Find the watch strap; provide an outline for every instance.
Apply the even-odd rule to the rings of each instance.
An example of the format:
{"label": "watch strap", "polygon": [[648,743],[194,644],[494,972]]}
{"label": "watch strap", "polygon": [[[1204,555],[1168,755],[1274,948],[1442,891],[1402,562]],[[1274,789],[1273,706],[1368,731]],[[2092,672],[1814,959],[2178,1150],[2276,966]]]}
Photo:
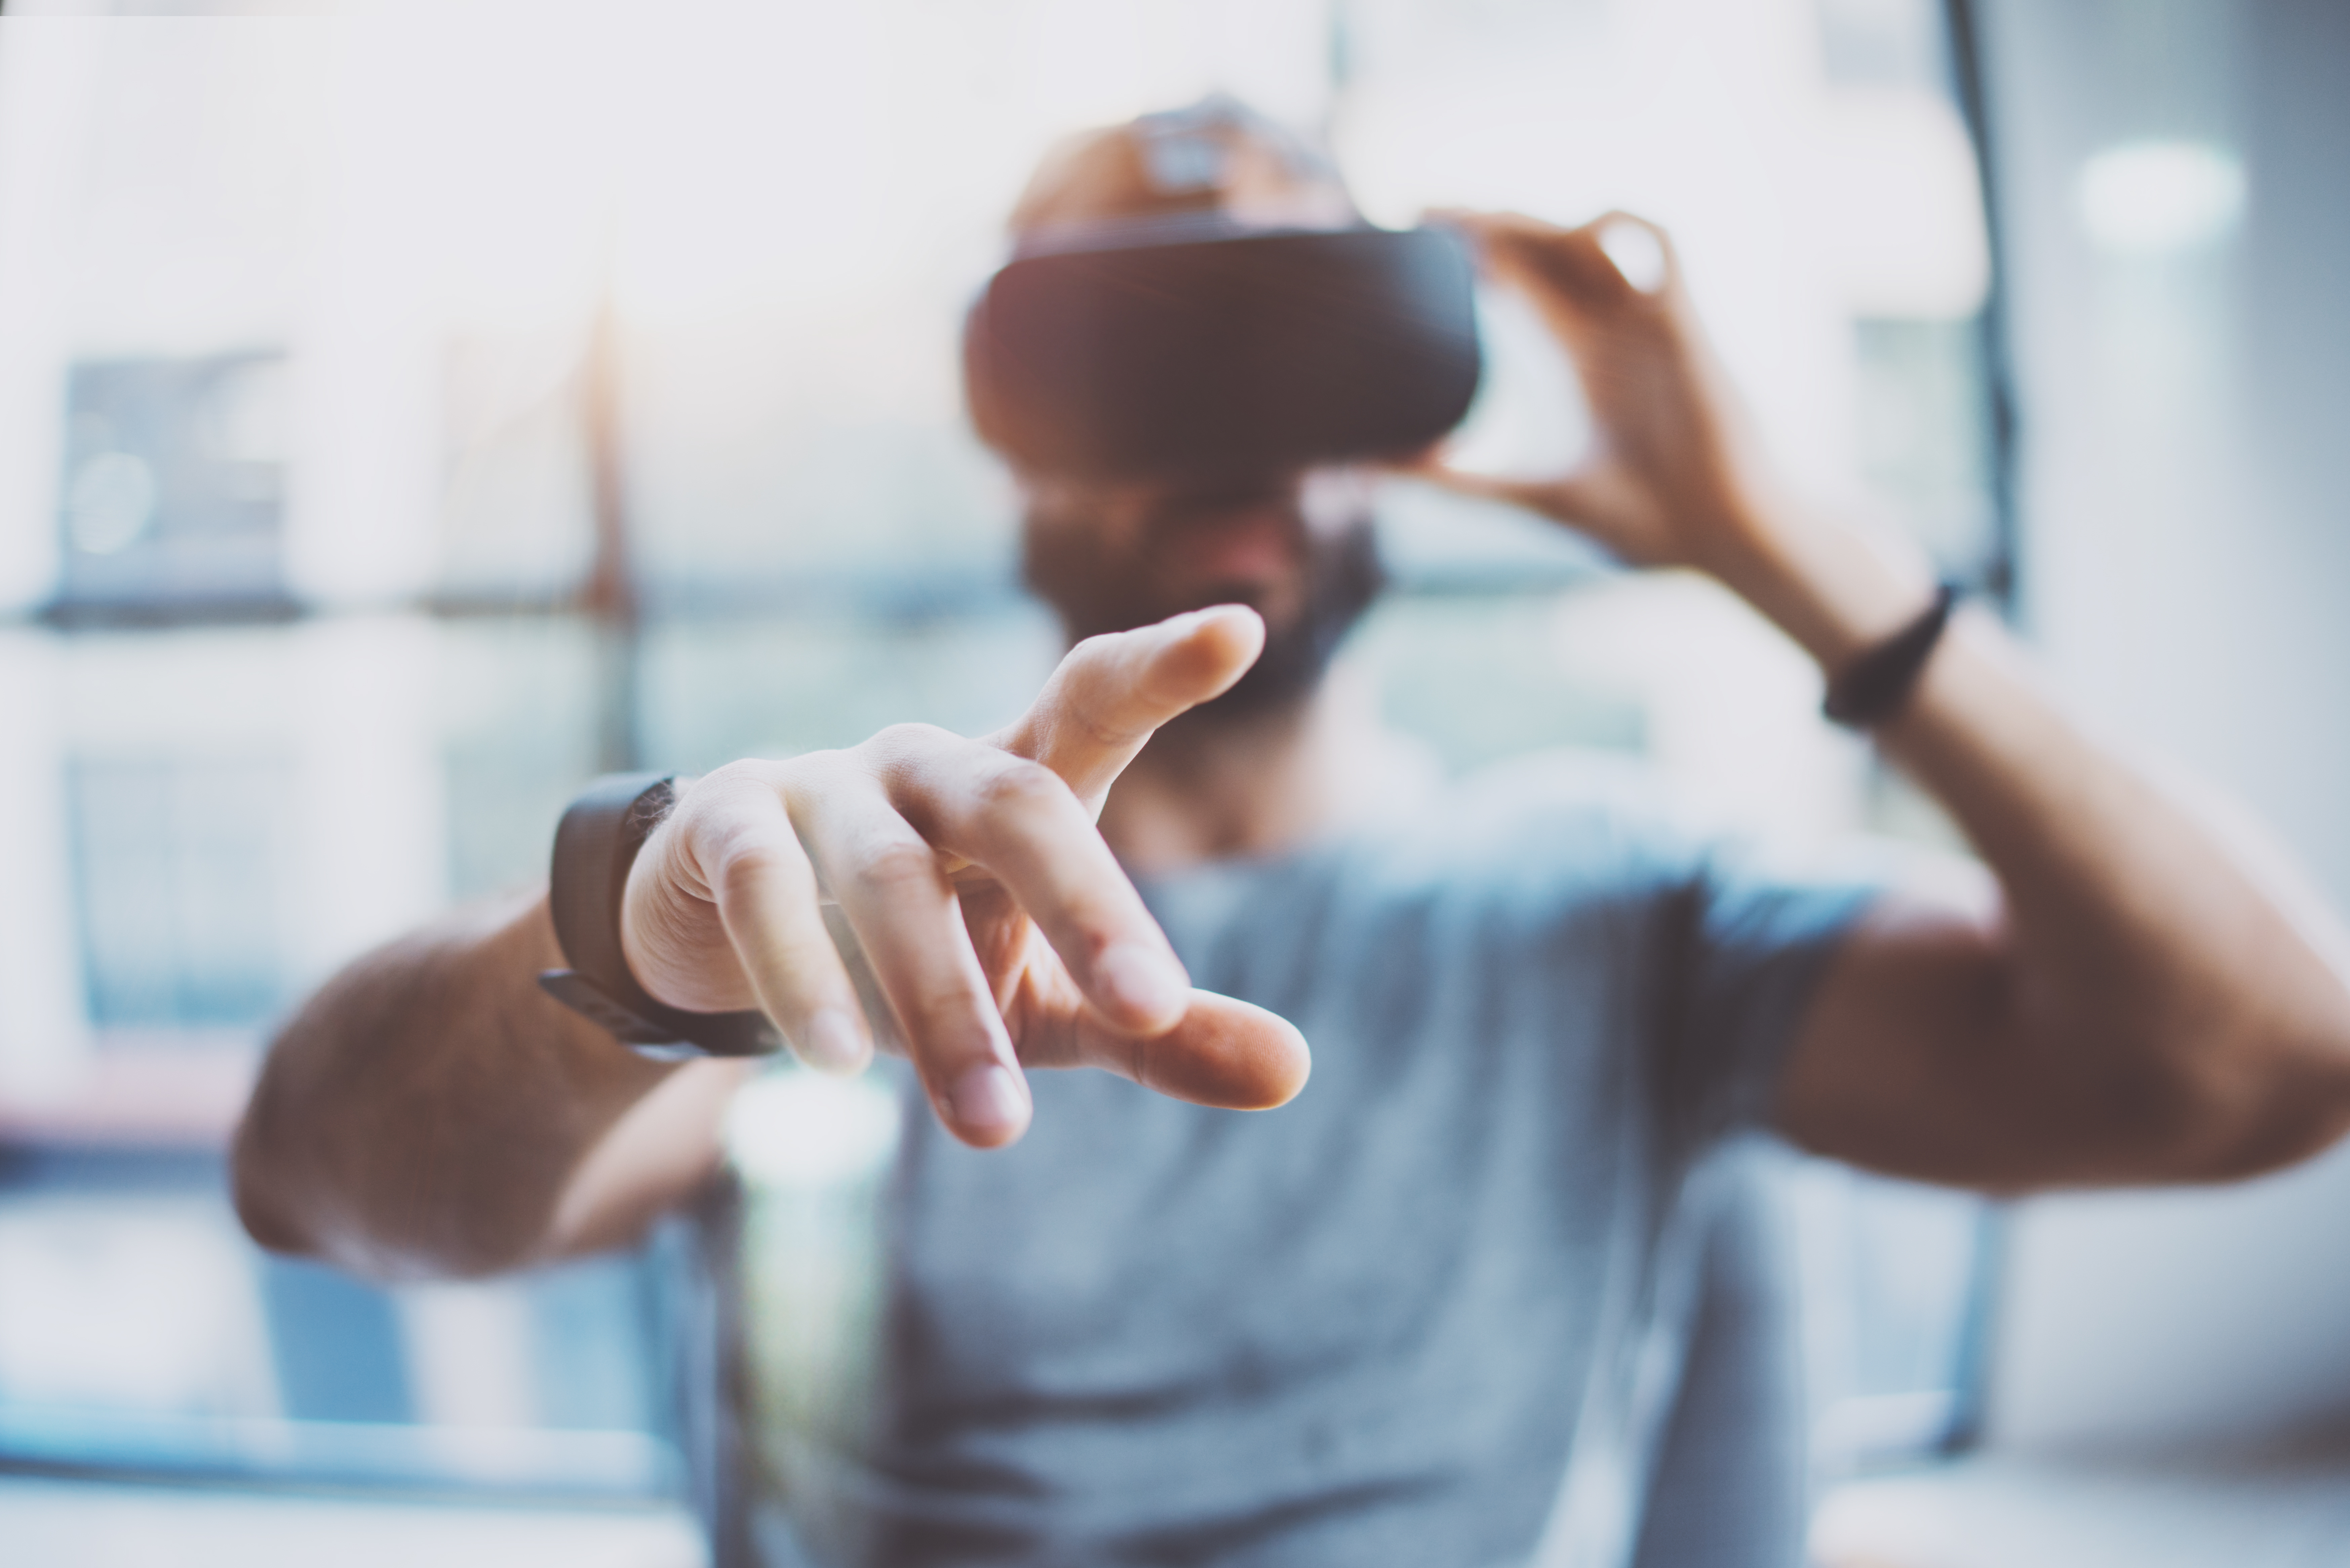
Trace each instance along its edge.
{"label": "watch strap", "polygon": [[569,969],[545,971],[538,977],[542,990],[645,1054],[671,1058],[693,1055],[745,1056],[777,1052],[785,1042],[762,1012],[697,1012],[671,1007],[650,996],[629,970],[620,940],[620,915],[628,877],[641,846],[675,801],[674,774],[636,773],[603,775],[574,800],[558,824],[550,871],[550,907],[556,935]]}
{"label": "watch strap", "polygon": [[1822,710],[1828,719],[1849,729],[1868,729],[1895,717],[1905,704],[1945,631],[1960,592],[1955,584],[1940,583],[1931,604],[1903,628],[1862,655],[1830,682]]}

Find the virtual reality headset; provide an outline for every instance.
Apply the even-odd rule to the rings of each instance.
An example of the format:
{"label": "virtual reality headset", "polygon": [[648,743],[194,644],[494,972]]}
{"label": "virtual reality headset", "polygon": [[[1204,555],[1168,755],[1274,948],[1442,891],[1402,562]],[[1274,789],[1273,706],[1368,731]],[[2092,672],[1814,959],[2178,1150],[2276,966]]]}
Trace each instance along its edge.
{"label": "virtual reality headset", "polygon": [[1222,223],[1157,221],[1060,235],[1015,258],[994,275],[965,322],[964,365],[968,404],[981,439],[1024,468],[1087,479],[1159,479],[1275,472],[1322,463],[1405,455],[1434,442],[1465,416],[1482,373],[1472,296],[1473,265],[1465,240],[1444,230],[1242,231]]}

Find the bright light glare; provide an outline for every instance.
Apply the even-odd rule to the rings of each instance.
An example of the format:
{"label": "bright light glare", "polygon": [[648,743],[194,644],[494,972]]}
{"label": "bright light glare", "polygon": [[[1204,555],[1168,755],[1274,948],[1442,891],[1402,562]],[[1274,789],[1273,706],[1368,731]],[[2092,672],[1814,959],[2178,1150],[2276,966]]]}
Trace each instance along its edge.
{"label": "bright light glare", "polygon": [[1586,453],[1590,436],[1589,417],[1576,374],[1530,299],[1517,290],[1481,286],[1476,298],[1486,361],[1477,397],[1466,420],[1446,444],[1445,461],[1462,471],[1508,478],[1546,478],[1565,472]]}
{"label": "bright light glare", "polygon": [[2230,152],[2205,142],[2176,140],[2126,143],[2095,154],[2082,166],[2077,192],[2081,220],[2089,237],[2101,249],[2121,255],[2153,255],[2200,247],[2223,238],[2238,223],[2244,204],[2245,182],[2241,164]]}
{"label": "bright light glare", "polygon": [[1606,225],[1599,234],[1599,244],[1626,280],[1640,292],[1653,294],[1662,287],[1666,275],[1666,257],[1656,234],[1641,223],[1618,220]]}
{"label": "bright light glare", "polygon": [[816,1189],[851,1183],[879,1171],[892,1156],[900,1131],[898,1100],[869,1077],[840,1078],[807,1070],[787,1070],[761,1077],[735,1094],[726,1115],[723,1139],[730,1158],[747,1179],[757,1186]]}

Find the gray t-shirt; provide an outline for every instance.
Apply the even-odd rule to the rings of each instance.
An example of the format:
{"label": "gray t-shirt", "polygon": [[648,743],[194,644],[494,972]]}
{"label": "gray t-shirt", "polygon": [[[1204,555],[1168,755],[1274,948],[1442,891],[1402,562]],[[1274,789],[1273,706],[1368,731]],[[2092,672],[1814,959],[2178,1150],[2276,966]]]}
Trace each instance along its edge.
{"label": "gray t-shirt", "polygon": [[1683,832],[1624,785],[1555,765],[1520,765],[1458,786],[1412,820],[1275,861],[1222,865],[1143,887],[1198,985],[1263,1005],[1295,1023],[1314,1047],[1313,1079],[1291,1106],[1254,1115],[1178,1104],[1102,1073],[1036,1073],[1033,1129],[1008,1152],[963,1149],[919,1110],[910,1116],[887,1199],[886,1322],[872,1419],[855,1449],[797,1467],[796,1531],[768,1509],[766,1555],[879,1563],[1523,1563],[1536,1551],[1585,1564],[1629,1563],[1699,1311],[1706,1231],[1724,1201],[1724,1142],[1758,1120],[1823,959],[1869,890],[1760,877],[1714,842]]}

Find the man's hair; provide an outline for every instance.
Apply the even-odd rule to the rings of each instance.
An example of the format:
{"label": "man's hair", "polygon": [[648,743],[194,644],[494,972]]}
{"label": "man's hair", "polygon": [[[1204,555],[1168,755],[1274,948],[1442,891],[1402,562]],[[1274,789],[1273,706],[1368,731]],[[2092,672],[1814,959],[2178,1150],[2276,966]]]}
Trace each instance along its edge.
{"label": "man's hair", "polygon": [[1065,140],[1045,155],[1010,213],[1007,227],[1021,247],[1050,248],[1055,232],[1085,230],[1125,221],[1213,215],[1249,226],[1337,229],[1360,223],[1359,215],[1331,159],[1315,141],[1228,96],[1217,93],[1184,108],[1139,116],[1125,124],[1082,132]]}

